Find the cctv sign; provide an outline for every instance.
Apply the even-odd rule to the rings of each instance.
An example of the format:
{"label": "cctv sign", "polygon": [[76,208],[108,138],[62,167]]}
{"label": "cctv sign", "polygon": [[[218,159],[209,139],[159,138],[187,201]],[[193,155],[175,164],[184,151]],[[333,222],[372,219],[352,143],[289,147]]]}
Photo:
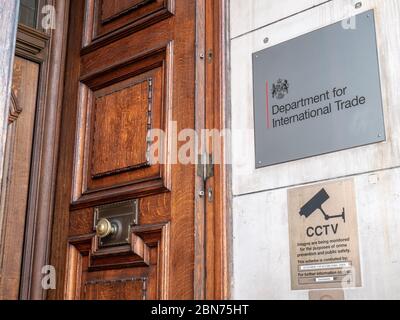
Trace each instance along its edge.
{"label": "cctv sign", "polygon": [[361,281],[357,219],[354,187],[353,180],[344,180],[336,182],[293,189],[288,191],[288,209],[291,267],[292,290],[299,290],[361,287]]}

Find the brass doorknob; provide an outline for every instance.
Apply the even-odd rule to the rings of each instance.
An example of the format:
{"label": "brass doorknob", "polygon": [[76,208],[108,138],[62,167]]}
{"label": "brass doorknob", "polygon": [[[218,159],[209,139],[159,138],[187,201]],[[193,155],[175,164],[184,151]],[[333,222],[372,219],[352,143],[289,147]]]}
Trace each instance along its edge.
{"label": "brass doorknob", "polygon": [[108,219],[103,219],[99,220],[96,226],[96,233],[99,238],[104,238],[117,232],[117,227],[111,223]]}

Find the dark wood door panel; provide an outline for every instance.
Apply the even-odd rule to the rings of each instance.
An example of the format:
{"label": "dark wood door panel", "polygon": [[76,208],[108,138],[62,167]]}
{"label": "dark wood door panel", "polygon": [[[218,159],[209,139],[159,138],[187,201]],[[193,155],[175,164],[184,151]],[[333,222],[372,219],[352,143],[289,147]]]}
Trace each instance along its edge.
{"label": "dark wood door panel", "polygon": [[150,155],[150,130],[154,127],[162,127],[162,100],[161,96],[162,88],[161,69],[157,68],[150,72],[115,84],[94,93],[93,100],[88,110],[91,115],[90,135],[88,137],[88,147],[86,156],[90,159],[88,162],[86,179],[87,188],[84,192],[113,185],[117,178],[119,183],[148,178],[160,177],[160,166],[156,165],[151,168]]}
{"label": "dark wood door panel", "polygon": [[116,19],[121,18],[121,16],[134,13],[133,17],[138,17],[150,14],[162,8],[168,8],[167,1],[153,0],[121,0],[117,2],[111,1],[99,0],[99,5],[100,22],[103,26],[111,21]]}
{"label": "dark wood door panel", "polygon": [[84,46],[86,51],[90,51],[106,43],[113,42],[113,38],[120,38],[146,28],[158,22],[169,18],[174,14],[175,4],[175,0],[121,0],[117,1],[101,0],[86,0],[86,5],[87,19],[84,27],[85,33],[84,40]]}
{"label": "dark wood door panel", "polygon": [[[167,133],[171,114],[171,90],[170,75],[172,68],[170,62],[171,43],[166,47],[134,56],[129,62],[117,65],[86,77],[81,78],[80,95],[78,106],[79,119],[78,144],[79,152],[76,152],[75,167],[75,176],[74,205],[81,207],[97,198],[105,198],[105,194],[109,189],[113,189],[112,198],[128,192],[134,197],[152,192],[156,193],[170,190],[170,166],[166,163],[150,163],[151,129],[160,129]],[[171,153],[169,149],[170,135],[166,134],[161,142],[164,160]]]}
{"label": "dark wood door panel", "polygon": [[[122,248],[114,248],[109,250],[97,249],[95,244],[97,240],[95,235],[71,237],[68,242],[68,254],[67,267],[68,273],[65,298],[70,299],[116,300],[125,299],[131,300],[162,299],[167,297],[168,284],[164,276],[168,273],[169,263],[168,259],[169,251],[169,224],[159,224],[135,227],[132,234],[133,247],[137,247],[129,254]],[[142,252],[135,242],[140,239],[140,248],[146,247]],[[117,292],[110,292],[111,288]]]}
{"label": "dark wood door panel", "polygon": [[156,25],[151,26],[136,33],[112,42],[87,53],[82,53],[81,62],[81,76],[83,80],[108,69],[114,69],[124,64],[128,64],[133,61],[139,61],[155,54],[168,48],[171,51],[166,53],[166,57],[171,57],[174,40],[173,18],[160,22]]}
{"label": "dark wood door panel", "polygon": [[151,129],[151,100],[153,79],[149,77],[147,80],[137,81],[126,81],[107,88],[109,90],[98,91],[94,97],[93,110],[93,135],[90,166],[90,175],[92,179],[96,179],[148,166],[150,164],[147,155],[149,144],[147,141],[148,129]]}
{"label": "dark wood door panel", "polygon": [[125,14],[129,11],[137,10],[142,6],[143,6],[155,0],[121,0],[117,2],[113,1],[109,1],[99,0],[99,9],[101,17],[101,23],[104,23],[110,20],[115,19],[119,16]]}
{"label": "dark wood door panel", "polygon": [[[53,236],[52,262],[57,268],[57,290],[51,298],[88,299],[192,299],[194,290],[194,217],[195,165],[172,164],[172,138],[171,121],[176,121],[176,130],[193,129],[195,122],[195,6],[195,0],[162,0],[146,1],[124,0],[90,1],[71,0],[71,8],[66,78],[63,108],[63,126],[61,134],[59,165],[55,210],[55,230]],[[129,235],[116,245],[104,246],[95,229],[98,207],[105,204],[113,206],[126,200],[138,200],[138,219],[129,228]],[[150,129],[161,129],[166,135],[161,141],[164,163],[152,163],[149,157]],[[90,49],[82,50],[76,43],[90,43]]]}
{"label": "dark wood door panel", "polygon": [[127,279],[109,280],[98,280],[84,282],[83,289],[82,299],[85,300],[147,300],[147,278],[125,278]]}

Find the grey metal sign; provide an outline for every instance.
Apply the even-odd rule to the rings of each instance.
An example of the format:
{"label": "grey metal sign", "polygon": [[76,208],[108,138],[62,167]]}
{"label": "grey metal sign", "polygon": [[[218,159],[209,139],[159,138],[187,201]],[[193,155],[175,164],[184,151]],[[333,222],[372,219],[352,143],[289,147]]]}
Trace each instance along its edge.
{"label": "grey metal sign", "polygon": [[255,122],[256,164],[257,168],[379,142],[386,141],[385,133],[375,28],[374,14],[372,10],[355,16],[355,28],[349,28],[349,24],[339,22],[253,54],[254,118]]}

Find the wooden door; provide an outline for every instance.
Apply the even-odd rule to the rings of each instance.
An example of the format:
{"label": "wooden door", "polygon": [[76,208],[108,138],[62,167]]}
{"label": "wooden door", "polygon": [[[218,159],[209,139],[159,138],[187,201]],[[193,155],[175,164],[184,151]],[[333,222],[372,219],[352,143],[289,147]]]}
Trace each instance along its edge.
{"label": "wooden door", "polygon": [[[54,299],[193,299],[195,258],[194,247],[194,227],[196,166],[172,162],[172,157],[176,132],[195,126],[196,0],[71,0],[70,19],[60,147],[53,230],[51,262],[57,273],[57,289],[48,295]],[[96,214],[100,210],[114,207],[119,211],[127,200],[134,200],[138,207],[138,218],[130,227],[126,242],[111,246],[102,246],[99,237],[95,235]],[[148,137],[151,129],[161,129],[165,134],[159,151],[166,160],[161,163],[152,163],[149,158],[150,145]],[[177,148],[186,142],[177,142]]]}
{"label": "wooden door", "polygon": [[12,90],[8,122],[6,145],[6,153],[4,165],[4,175],[0,205],[0,300],[15,300],[19,298],[25,224],[27,216],[27,208],[32,155],[32,145],[34,130],[39,73],[39,64],[17,56],[14,62]]}

